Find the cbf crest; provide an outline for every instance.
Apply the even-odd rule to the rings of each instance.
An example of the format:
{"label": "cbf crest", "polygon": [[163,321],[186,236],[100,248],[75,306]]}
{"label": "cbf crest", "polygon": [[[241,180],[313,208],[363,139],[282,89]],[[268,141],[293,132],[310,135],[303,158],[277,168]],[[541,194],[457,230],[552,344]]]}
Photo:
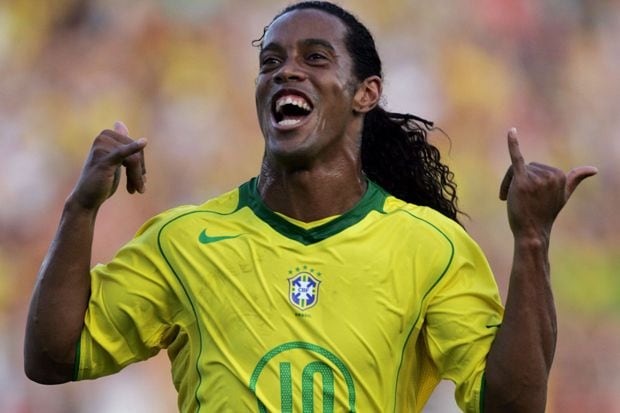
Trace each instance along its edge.
{"label": "cbf crest", "polygon": [[293,276],[288,278],[289,286],[289,300],[292,305],[301,310],[306,310],[316,305],[319,297],[319,288],[321,281],[319,280],[310,272],[302,271]]}

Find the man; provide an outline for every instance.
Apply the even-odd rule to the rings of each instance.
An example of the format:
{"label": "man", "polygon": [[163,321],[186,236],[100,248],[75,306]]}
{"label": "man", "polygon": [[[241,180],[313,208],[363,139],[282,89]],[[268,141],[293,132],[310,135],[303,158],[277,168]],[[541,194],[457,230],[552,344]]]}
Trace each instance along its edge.
{"label": "man", "polygon": [[440,378],[455,381],[457,402],[464,411],[544,411],[547,379],[555,344],[555,322],[547,255],[550,228],[557,214],[581,180],[596,173],[593,167],[579,167],[567,174],[539,163],[526,165],[520,153],[515,129],[507,134],[512,165],[501,186],[500,197],[506,201],[516,248],[505,314],[484,255],[456,221],[455,189],[450,172],[442,163],[413,116],[388,113],[378,105],[382,90],[381,65],[371,35],[353,16],[331,3],[311,2],[292,5],[274,19],[260,41],[260,69],[256,89],[256,107],[266,149],[259,177],[200,206],[176,208],[150,220],[110,263],[89,269],[94,223],[98,208],[116,190],[120,165],[126,168],[128,192],[145,190],[144,139],[133,141],[124,125],[117,123],[114,131],[104,130],[95,140],[81,176],[66,203],[56,237],[45,260],[33,294],[26,335],[26,372],[35,382],[58,383],[110,374],[167,348],[181,411],[285,411],[348,411],[399,412],[420,411]]}

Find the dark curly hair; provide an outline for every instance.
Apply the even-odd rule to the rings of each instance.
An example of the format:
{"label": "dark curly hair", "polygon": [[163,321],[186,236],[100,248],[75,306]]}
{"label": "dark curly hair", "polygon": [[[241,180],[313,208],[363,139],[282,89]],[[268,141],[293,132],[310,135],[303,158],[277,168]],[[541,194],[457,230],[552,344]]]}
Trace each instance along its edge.
{"label": "dark curly hair", "polygon": [[[378,184],[394,196],[408,202],[433,208],[458,223],[457,214],[461,213],[457,206],[457,196],[454,175],[447,166],[441,162],[439,150],[427,140],[427,132],[434,130],[433,123],[414,115],[388,112],[379,105],[365,115],[361,148],[362,168],[367,177]],[[304,1],[287,7],[275,17],[272,22],[281,16],[292,11],[307,9],[317,9],[339,18],[347,28],[345,44],[353,62],[353,74],[359,82],[373,75],[382,78],[382,64],[377,51],[373,37],[366,27],[353,15],[335,4],[324,1]],[[252,44],[261,46],[262,37]],[[262,35],[268,30],[268,25]]]}

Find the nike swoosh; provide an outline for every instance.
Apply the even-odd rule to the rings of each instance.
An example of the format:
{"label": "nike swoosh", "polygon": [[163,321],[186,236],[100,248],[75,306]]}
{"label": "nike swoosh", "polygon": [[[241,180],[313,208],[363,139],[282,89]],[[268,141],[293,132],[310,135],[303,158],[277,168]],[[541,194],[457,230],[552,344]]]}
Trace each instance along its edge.
{"label": "nike swoosh", "polygon": [[229,239],[233,239],[239,237],[241,234],[236,235],[232,236],[208,236],[206,232],[206,229],[203,229],[199,236],[199,242],[203,244],[207,244],[224,240]]}

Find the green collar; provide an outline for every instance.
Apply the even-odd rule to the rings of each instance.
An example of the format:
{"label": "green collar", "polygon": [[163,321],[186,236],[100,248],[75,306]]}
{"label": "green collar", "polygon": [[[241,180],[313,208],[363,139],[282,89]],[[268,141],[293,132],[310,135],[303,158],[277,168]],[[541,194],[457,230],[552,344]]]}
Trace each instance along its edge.
{"label": "green collar", "polygon": [[263,202],[257,189],[257,181],[256,177],[240,186],[239,191],[239,202],[238,209],[248,206],[254,213],[258,217],[282,235],[306,245],[314,244],[340,232],[362,220],[370,211],[377,211],[382,213],[385,200],[388,195],[383,189],[369,179],[366,193],[354,207],[340,216],[322,225],[307,230],[292,223],[273,212]]}

